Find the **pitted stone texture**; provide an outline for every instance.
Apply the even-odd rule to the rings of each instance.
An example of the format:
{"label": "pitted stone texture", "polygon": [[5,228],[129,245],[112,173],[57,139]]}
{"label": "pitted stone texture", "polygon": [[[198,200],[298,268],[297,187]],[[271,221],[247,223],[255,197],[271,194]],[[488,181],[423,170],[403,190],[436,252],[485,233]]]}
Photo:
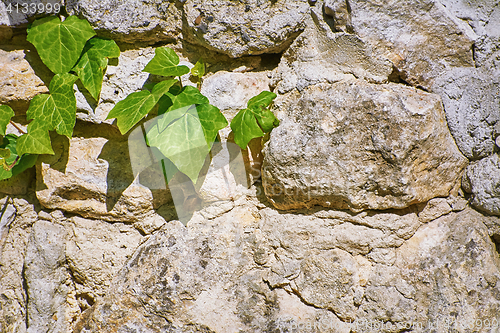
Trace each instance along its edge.
{"label": "pitted stone texture", "polygon": [[497,152],[488,157],[473,163],[467,167],[463,177],[462,185],[465,191],[472,194],[472,198],[471,205],[480,210],[486,213],[494,215],[500,215],[500,158]]}
{"label": "pitted stone texture", "polygon": [[319,205],[327,207],[353,210],[402,208],[440,196],[446,197],[454,186],[467,162],[456,146],[447,128],[440,98],[436,95],[398,84],[376,85],[360,80],[349,80],[330,85],[324,83],[308,87],[301,93],[295,91],[278,97],[275,109],[281,124],[271,132],[270,140],[264,146],[263,183],[266,195],[275,207],[282,209],[294,209]]}
{"label": "pitted stone texture", "polygon": [[65,224],[70,236],[66,245],[66,255],[68,267],[71,272],[75,285],[75,297],[80,309],[84,310],[92,305],[98,298],[103,297],[112,280],[118,271],[137,248],[142,238],[141,234],[134,227],[120,223],[112,224],[97,220],[90,220],[77,217],[73,217]]}
{"label": "pitted stone texture", "polygon": [[441,75],[435,82],[433,90],[442,96],[449,128],[456,141],[459,148],[465,156],[472,160],[483,158],[491,154],[495,149],[495,138],[500,135],[500,70],[494,72],[479,68],[454,68]]}
{"label": "pitted stone texture", "polygon": [[381,83],[386,83],[392,71],[391,61],[373,55],[369,46],[356,35],[345,33],[333,33],[330,28],[322,19],[317,9],[312,9],[312,16],[307,19],[307,28],[294,42],[288,50],[284,53],[277,69],[273,71],[271,85],[276,87],[277,92],[283,94],[296,88],[300,91],[311,85],[321,82],[334,83],[353,76],[370,82]]}
{"label": "pitted stone texture", "polygon": [[[401,296],[402,305],[395,307],[394,300],[389,293],[381,294],[381,302],[373,299],[360,307],[363,313],[372,314],[372,319],[383,321],[391,312],[394,317],[398,314],[407,320],[423,323],[423,332],[430,331],[430,324],[442,326],[436,332],[450,331],[444,325],[445,320],[453,320],[453,329],[463,332],[467,331],[465,327],[472,328],[481,331],[480,325],[471,326],[471,323],[479,323],[496,318],[500,310],[500,298],[498,294],[498,283],[500,283],[500,264],[499,257],[484,225],[485,217],[471,209],[467,209],[461,212],[449,214],[421,227],[398,251],[398,258],[395,265],[400,270],[392,272],[383,266],[379,266],[374,270],[372,286],[366,290],[379,286],[386,290],[388,285],[394,285]],[[407,303],[406,307],[400,306]]]}
{"label": "pitted stone texture", "polygon": [[27,326],[26,320],[27,316],[27,311],[26,306],[28,299],[25,287],[25,280],[23,276],[24,264],[28,242],[33,225],[37,219],[37,214],[34,206],[24,199],[13,199],[6,196],[0,199],[0,207],[5,210],[0,221],[0,327],[0,331],[5,332],[14,332],[25,333]]}
{"label": "pitted stone texture", "polygon": [[355,33],[366,42],[372,45],[376,55],[380,55],[389,59],[400,72],[404,80],[414,86],[422,86],[428,89],[432,86],[433,79],[444,70],[449,67],[474,67],[472,45],[476,35],[469,26],[455,17],[437,0],[425,0],[416,2],[409,0],[401,1],[397,0],[379,1],[349,0],[352,24]]}
{"label": "pitted stone texture", "polygon": [[477,67],[485,67],[489,69],[500,69],[500,4],[495,0],[472,1],[460,0],[439,0],[454,15],[459,19],[465,21],[473,29],[477,36],[475,41],[474,54],[474,59]]}
{"label": "pitted stone texture", "polygon": [[267,1],[247,0],[238,2],[215,0],[206,1],[196,0],[187,0],[184,5],[185,17],[185,36],[187,40],[228,55],[234,58],[246,55],[269,53],[277,53],[289,46],[292,41],[304,28],[304,19],[310,9],[307,0],[287,0]]}
{"label": "pitted stone texture", "polygon": [[325,14],[331,16],[333,19],[333,24],[335,31],[339,31],[352,33],[353,31],[351,20],[350,10],[350,6],[348,1],[342,0],[325,0],[324,3],[324,10]]}
{"label": "pitted stone texture", "polygon": [[297,297],[282,290],[271,290],[263,280],[263,269],[258,267],[254,260],[260,247],[262,236],[258,229],[259,223],[258,211],[251,206],[240,206],[212,222],[196,217],[185,227],[179,222],[171,222],[141,245],[116,278],[106,298],[95,305],[76,327],[76,332],[108,332],[135,329],[151,332],[168,329],[173,332],[223,332],[283,330],[290,325],[303,321],[314,323],[320,321],[328,322],[339,327],[339,332],[346,333],[350,331],[347,325],[341,323],[331,311],[313,308],[302,303]]}
{"label": "pitted stone texture", "polygon": [[217,107],[222,111],[238,111],[247,107],[247,103],[249,99],[257,95],[264,90],[269,90],[269,79],[266,72],[233,73],[231,72],[220,71],[204,79],[201,91],[202,94],[208,98],[211,104]]}
{"label": "pitted stone texture", "polygon": [[28,325],[27,333],[44,332],[67,332],[70,328],[68,324],[71,311],[66,302],[67,298],[73,287],[70,274],[65,265],[65,246],[68,235],[64,226],[44,220],[38,220],[33,226],[26,252],[24,264],[28,303],[27,315]]}
{"label": "pitted stone texture", "polygon": [[21,113],[27,110],[30,100],[35,96],[39,94],[48,92],[48,89],[40,78],[36,75],[29,62],[25,59],[28,51],[18,50],[6,51],[0,48],[0,105],[5,104],[11,106],[17,113]]}
{"label": "pitted stone texture", "polygon": [[175,2],[154,0],[135,0],[123,2],[118,2],[111,0],[100,1],[90,0],[68,0],[66,3],[66,9],[70,15],[77,15],[88,20],[94,29],[98,31],[100,35],[104,35],[117,41],[129,43],[138,42],[152,44],[159,42],[173,42],[177,40],[182,30],[182,13],[180,8]]}
{"label": "pitted stone texture", "polygon": [[46,155],[37,166],[37,198],[44,207],[52,209],[59,209],[86,217],[114,221],[134,222],[155,214],[155,209],[171,201],[170,193],[166,190],[151,190],[135,182],[131,167],[127,138],[120,135],[116,129],[107,125],[93,125],[83,124],[76,127],[73,138],[68,141],[65,137],[57,136],[52,139],[55,156]]}
{"label": "pitted stone texture", "polygon": [[[106,296],[82,316],[76,327],[75,332],[113,332],[134,329],[150,332],[167,329],[173,332],[184,332],[291,331],[300,324],[315,327],[323,323],[329,328],[325,332],[373,332],[373,324],[385,324],[391,327],[383,332],[400,332],[408,322],[427,328],[429,324],[443,323],[456,314],[459,321],[493,319],[499,310],[500,304],[496,290],[500,277],[500,261],[484,225],[486,218],[471,209],[449,214],[423,225],[417,220],[416,209],[379,214],[375,212],[357,214],[328,210],[300,214],[280,213],[268,207],[258,211],[250,206],[240,206],[210,222],[196,215],[186,228],[177,222],[169,223],[140,246],[115,279]],[[339,233],[338,226],[349,226],[345,235],[355,242],[363,241],[365,234],[357,238],[355,227],[363,226],[372,233],[380,232],[386,244],[369,250],[367,257],[338,248],[333,240]],[[390,243],[391,236],[402,231],[405,236],[399,243]],[[442,327],[436,332],[447,332]]]}

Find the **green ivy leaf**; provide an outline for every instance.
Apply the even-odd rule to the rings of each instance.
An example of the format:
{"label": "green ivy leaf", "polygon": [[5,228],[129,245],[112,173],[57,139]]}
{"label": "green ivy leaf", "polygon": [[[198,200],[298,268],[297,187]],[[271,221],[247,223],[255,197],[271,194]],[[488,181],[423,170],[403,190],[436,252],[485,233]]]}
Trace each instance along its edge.
{"label": "green ivy leaf", "polygon": [[191,70],[191,74],[194,76],[199,78],[200,80],[205,74],[205,65],[203,59],[200,58],[195,65]]}
{"label": "green ivy leaf", "polygon": [[6,133],[6,129],[8,124],[9,124],[10,120],[15,114],[14,112],[9,106],[5,105],[0,105],[0,135],[5,137]]}
{"label": "green ivy leaf", "polygon": [[50,94],[43,94],[35,96],[32,100],[26,113],[28,120],[33,119],[40,123],[37,127],[42,127],[48,130],[55,130],[60,134],[71,138],[76,120],[76,99],[74,94],[73,85],[79,77],[66,73],[64,74],[56,74],[50,83],[49,88]]}
{"label": "green ivy leaf", "polygon": [[[20,173],[34,165],[37,159],[37,155],[31,155],[29,154],[23,155],[20,159],[17,153],[16,147],[18,138],[13,134],[8,134],[3,138],[3,142],[0,146],[1,155],[8,156],[4,158],[0,158],[2,166],[0,166],[0,180],[7,179]],[[12,166],[13,162],[15,164]]]}
{"label": "green ivy leaf", "polygon": [[247,106],[248,108],[257,107],[255,108],[260,108],[262,107],[267,108],[276,97],[277,95],[274,93],[267,91],[263,91],[258,95],[253,97],[248,101]]}
{"label": "green ivy leaf", "polygon": [[204,132],[206,142],[210,148],[215,141],[218,131],[226,127],[228,124],[227,120],[217,107],[209,104],[202,104],[197,106],[198,117]]}
{"label": "green ivy leaf", "polygon": [[183,65],[178,67],[179,62],[179,58],[176,53],[172,49],[165,47],[162,48],[156,48],[154,57],[146,66],[143,70],[143,72],[147,72],[155,75],[170,76],[181,76],[190,72],[189,67]]}
{"label": "green ivy leaf", "polygon": [[112,40],[97,38],[93,38],[88,40],[83,53],[80,59],[73,69],[77,74],[84,86],[90,93],[93,98],[97,101],[102,87],[102,83],[105,70],[108,64],[108,58],[117,58],[120,54],[120,50],[116,43]]}
{"label": "green ivy leaf", "polygon": [[10,157],[11,153],[9,149],[1,148],[0,149],[0,159],[6,159]]}
{"label": "green ivy leaf", "polygon": [[195,183],[210,150],[208,146],[203,128],[198,115],[197,109],[195,105],[190,105],[182,108],[173,110],[159,117],[168,125],[164,130],[160,130],[159,121],[148,129],[146,134],[148,143],[151,146],[157,147],[161,153],[173,163],[179,170],[185,174]]}
{"label": "green ivy leaf", "polygon": [[[178,109],[195,104],[208,104],[209,102],[208,98],[202,95],[198,89],[194,87],[190,86],[186,86],[181,90],[177,92],[172,93],[173,89],[164,95],[168,98],[164,98],[160,101],[158,115]],[[168,124],[167,121],[168,117],[162,117],[158,123],[162,132]]]}
{"label": "green ivy leaf", "polygon": [[117,118],[117,124],[119,129],[122,134],[126,133],[146,115],[150,112],[160,99],[178,80],[174,79],[172,80],[162,81],[154,86],[151,92],[147,90],[133,93],[129,95],[123,100],[117,103],[107,116],[107,119]]}
{"label": "green ivy leaf", "polygon": [[70,71],[78,60],[87,41],[96,34],[90,25],[86,20],[77,18],[76,16],[70,16],[63,23],[57,16],[52,16],[36,20],[28,31],[27,40],[35,46],[44,64],[53,72],[57,74],[66,73]]}
{"label": "green ivy leaf", "polygon": [[271,131],[275,127],[279,126],[279,121],[268,108],[271,103],[276,96],[276,94],[265,91],[249,100],[247,108],[242,110],[235,116],[231,122],[231,128],[234,134],[234,141],[242,149],[246,148],[251,139],[261,137],[266,133]]}
{"label": "green ivy leaf", "polygon": [[54,154],[52,149],[51,142],[47,127],[43,122],[44,121],[34,120],[28,124],[27,129],[28,133],[23,135],[17,139],[17,151],[20,156],[22,156],[25,154]]}

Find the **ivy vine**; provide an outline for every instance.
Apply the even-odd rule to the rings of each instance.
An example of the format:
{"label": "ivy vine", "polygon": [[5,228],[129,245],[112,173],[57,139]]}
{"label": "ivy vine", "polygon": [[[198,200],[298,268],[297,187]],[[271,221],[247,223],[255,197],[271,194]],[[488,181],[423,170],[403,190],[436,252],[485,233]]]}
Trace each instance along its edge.
{"label": "ivy vine", "polygon": [[[76,100],[73,87],[78,79],[94,100],[98,101],[109,58],[118,58],[121,50],[113,40],[98,37],[87,21],[71,15],[61,22],[59,17],[52,16],[36,20],[28,28],[27,40],[34,45],[42,61],[54,74],[49,86],[49,93],[37,95],[31,100],[26,116],[29,123],[25,134],[11,119],[14,115],[13,109],[5,105],[0,105],[0,179],[7,179],[33,166],[39,154],[54,154],[51,143],[49,132],[54,131],[71,139],[76,120]],[[155,147],[162,154],[161,158],[165,173],[165,164],[183,173],[195,182],[217,137],[218,132],[229,124],[218,108],[210,104],[208,98],[200,93],[206,66],[201,58],[190,70],[188,66],[179,65],[179,58],[175,51],[167,47],[155,48],[155,56],[142,71],[162,77],[162,81],[147,85],[145,90],[132,93],[117,103],[109,113],[107,119],[116,119],[116,124],[121,133],[125,134],[155,110],[156,121],[145,130],[145,138],[149,147]],[[280,123],[269,108],[276,95],[267,90],[249,100],[247,108],[240,111],[233,119],[230,125],[236,145],[245,150],[250,141],[270,131]],[[180,77],[189,73],[198,87],[183,86]],[[6,128],[9,123],[16,127],[23,135],[6,134]]]}

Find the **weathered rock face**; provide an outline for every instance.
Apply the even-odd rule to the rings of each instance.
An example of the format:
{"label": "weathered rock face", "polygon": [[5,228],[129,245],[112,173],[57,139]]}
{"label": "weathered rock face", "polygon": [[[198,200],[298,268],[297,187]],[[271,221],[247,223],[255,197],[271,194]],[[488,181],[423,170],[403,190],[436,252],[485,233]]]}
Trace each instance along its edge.
{"label": "weathered rock face", "polygon": [[37,166],[37,198],[44,207],[51,209],[59,209],[72,213],[80,214],[85,217],[98,218],[109,221],[121,221],[134,222],[156,214],[155,210],[171,201],[170,193],[166,190],[153,191],[135,182],[130,163],[129,150],[126,138],[116,133],[116,129],[108,126],[105,131],[95,125],[84,126],[75,128],[74,137],[69,141],[64,137],[55,137],[52,144],[57,154],[53,156],[47,155]]}
{"label": "weathered rock face", "polygon": [[472,160],[489,156],[495,149],[495,138],[500,135],[500,69],[494,72],[479,68],[455,68],[440,76],[435,83],[433,89],[442,96],[448,124],[460,150],[465,156]]}
{"label": "weathered rock face", "polygon": [[[264,90],[269,90],[269,79],[266,72],[235,73],[222,71],[205,78],[202,86],[201,93],[207,97],[212,105],[216,106],[222,111],[238,111],[247,107],[247,103],[249,99],[257,95]],[[227,115],[229,112],[223,112]]]}
{"label": "weathered rock face", "polygon": [[489,68],[490,69],[500,69],[499,55],[500,55],[498,47],[500,43],[500,9],[497,1],[491,0],[476,2],[472,2],[461,0],[439,0],[456,18],[464,21],[472,28],[476,35],[474,50],[474,58],[476,66]]}
{"label": "weathered rock face", "polygon": [[[498,294],[499,272],[500,263],[498,255],[484,225],[485,217],[472,210],[468,209],[463,212],[442,217],[424,226],[416,232],[414,236],[399,249],[395,266],[400,269],[396,272],[391,272],[382,266],[378,266],[373,275],[375,281],[369,289],[380,292],[372,293],[371,304],[365,307],[361,306],[363,312],[375,315],[377,319],[383,320],[393,308],[406,320],[414,315],[415,321],[427,324],[422,331],[429,331],[430,325],[442,332],[447,330],[446,323],[462,333],[468,330],[489,331],[478,325],[494,319],[500,308],[500,298]],[[391,289],[386,285],[394,285],[399,294],[403,296],[402,300],[411,304],[408,312],[402,307],[395,308],[389,294],[379,293],[384,289]],[[382,302],[375,304],[379,299],[386,299]],[[386,308],[379,305],[386,303]]]}
{"label": "weathered rock face", "polygon": [[[499,36],[500,8],[497,1],[434,0],[412,1],[311,0],[179,1],[135,0],[127,2],[83,0],[66,0],[66,12],[88,19],[100,35],[117,39],[123,53],[107,67],[99,101],[94,101],[79,84],[75,85],[78,121],[72,139],[53,135],[54,156],[40,156],[37,166],[11,180],[0,182],[0,272],[0,332],[32,333],[65,332],[357,332],[494,332],[498,331],[500,260],[500,165]],[[153,163],[140,128],[122,137],[107,115],[117,102],[148,84],[163,79],[141,71],[154,55],[154,47],[167,43],[179,53],[183,65],[203,58],[208,68],[200,91],[231,120],[252,96],[269,89],[278,94],[273,110],[282,123],[266,139],[254,138],[246,151],[234,145],[230,127],[220,130],[220,137],[196,184],[178,174],[166,187],[162,169]],[[32,97],[47,90],[51,76],[24,37],[27,23],[46,14],[6,14],[6,2],[0,6],[0,102],[14,107],[16,127],[26,128],[25,112]],[[181,79],[183,85],[195,85],[186,73]],[[22,133],[9,124],[8,133]],[[35,4],[55,1],[35,0]]]}
{"label": "weathered rock face", "polygon": [[37,219],[37,214],[33,206],[27,201],[23,199],[13,199],[6,196],[0,200],[2,211],[0,222],[0,306],[0,330],[3,332],[26,332],[27,325],[26,321],[27,311],[26,304],[28,300],[27,293],[25,288],[24,265],[28,243],[33,224]]}
{"label": "weathered rock face", "polygon": [[304,20],[309,9],[309,3],[305,0],[292,0],[265,1],[247,0],[239,2],[213,0],[209,1],[187,0],[184,5],[186,29],[185,36],[188,40],[233,57],[238,57],[246,55],[268,53],[277,53],[285,49],[304,27]]}
{"label": "weathered rock face", "polygon": [[35,73],[26,59],[26,53],[21,50],[6,51],[0,48],[0,104],[5,104],[9,105],[16,111],[26,111],[31,99],[38,94],[48,92],[48,89],[43,82]]}
{"label": "weathered rock face", "polygon": [[467,192],[472,194],[472,199],[471,204],[478,209],[488,214],[496,215],[500,215],[500,158],[498,154],[494,154],[490,156],[472,164],[467,168],[463,178],[462,186]]}
{"label": "weathered rock face", "polygon": [[97,2],[89,0],[70,0],[66,2],[66,8],[69,14],[81,16],[89,21],[94,28],[102,34],[121,42],[131,43],[141,41],[139,42],[151,44],[158,42],[174,42],[180,35],[182,28],[182,13],[179,7],[175,2],[165,1],[156,1],[152,0],[146,1],[129,1],[121,3],[114,1],[101,1]]}
{"label": "weathered rock face", "polygon": [[392,71],[392,65],[388,60],[372,55],[369,46],[356,35],[345,33],[333,33],[328,25],[322,21],[317,9],[312,9],[312,17],[307,20],[307,27],[304,31],[285,52],[277,69],[273,72],[272,85],[276,87],[277,92],[282,94],[297,88],[300,92],[308,86],[321,82],[335,83],[352,75],[358,78],[377,83],[386,83]]}
{"label": "weathered rock face", "polygon": [[[369,332],[373,325],[392,325],[384,332],[396,332],[406,325],[422,325],[424,331],[432,325],[442,325],[455,314],[456,325],[470,325],[472,321],[491,318],[500,305],[495,288],[498,282],[500,263],[483,221],[483,216],[469,209],[459,213],[452,213],[421,226],[415,211],[381,214],[349,214],[344,212],[318,211],[310,215],[279,214],[268,207],[259,212],[244,205],[212,221],[196,218],[185,228],[179,223],[170,223],[141,245],[116,278],[106,298],[96,304],[75,327],[77,332],[108,332],[134,329],[149,332],[165,329],[180,332],[284,331],[322,324],[326,332]],[[343,249],[338,248],[342,240],[352,245]],[[456,306],[455,298],[465,300],[464,306]],[[481,263],[481,272],[476,269],[477,261]],[[438,311],[433,308],[448,305]]]}
{"label": "weathered rock face", "polygon": [[28,303],[27,310],[28,316],[27,320],[29,324],[28,332],[69,331],[68,319],[71,315],[65,305],[67,296],[72,287],[70,275],[65,266],[65,244],[67,240],[67,234],[64,226],[41,220],[34,224],[27,248],[24,264]]}
{"label": "weathered rock face", "polygon": [[2,296],[0,300],[0,327],[3,332],[70,332],[75,321],[82,312],[103,296],[112,278],[137,247],[142,237],[133,226],[121,224],[110,224],[106,222],[75,217],[68,219],[59,211],[54,211],[50,214],[42,210],[37,214],[34,210],[34,206],[25,200],[7,198],[2,199],[2,206],[5,210],[0,225],[0,256],[2,264],[0,268],[0,292]]}
{"label": "weathered rock face", "polygon": [[352,80],[331,84],[320,84],[308,87],[302,93],[292,92],[279,97],[276,108],[281,125],[271,133],[271,137],[264,149],[263,182],[267,196],[277,208],[284,209],[310,207],[316,204],[328,207],[353,210],[403,208],[415,203],[424,202],[436,196],[447,196],[466,164],[466,159],[460,154],[447,129],[439,96],[400,85],[373,85],[360,80]]}
{"label": "weathered rock face", "polygon": [[448,67],[473,67],[472,45],[476,35],[466,23],[455,18],[440,2],[435,0],[413,1],[398,1],[390,0],[385,2],[349,0],[352,27],[355,33],[362,39],[373,46],[374,53],[385,57],[391,61],[402,75],[405,81],[415,86],[421,86],[429,89],[432,85],[434,78]]}

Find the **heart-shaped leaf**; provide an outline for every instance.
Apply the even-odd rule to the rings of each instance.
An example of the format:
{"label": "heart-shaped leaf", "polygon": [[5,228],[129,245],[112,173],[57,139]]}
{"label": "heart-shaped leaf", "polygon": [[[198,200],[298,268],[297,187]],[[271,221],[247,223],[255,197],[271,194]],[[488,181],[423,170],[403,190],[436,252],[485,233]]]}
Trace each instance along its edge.
{"label": "heart-shaped leaf", "polygon": [[66,73],[70,71],[78,60],[87,41],[96,34],[88,22],[88,21],[71,16],[62,22],[57,16],[52,16],[36,20],[28,31],[27,40],[33,44],[37,50],[44,64],[53,72],[57,74]]}
{"label": "heart-shaped leaf", "polygon": [[[208,98],[202,95],[199,90],[191,86],[187,86],[178,91],[174,91],[172,90],[165,94],[165,98],[159,102],[159,107],[158,114],[160,115],[166,112],[170,112],[172,110],[176,110],[188,106],[195,104],[208,104],[209,102]],[[160,118],[158,123],[162,132],[167,124],[166,122],[169,117],[163,117],[165,118]]]}
{"label": "heart-shaped leaf", "polygon": [[179,62],[179,58],[176,53],[172,49],[165,47],[162,48],[156,48],[154,57],[146,66],[142,71],[156,75],[167,76],[181,76],[190,72],[189,67],[183,65],[178,67]]}
{"label": "heart-shaped leaf", "polygon": [[195,65],[191,70],[191,75],[192,75],[200,79],[205,75],[205,65],[203,59],[200,58]]}
{"label": "heart-shaped leaf", "polygon": [[249,100],[247,108],[242,110],[235,116],[231,122],[231,128],[234,134],[234,141],[241,149],[245,149],[252,138],[262,137],[266,133],[271,131],[275,127],[279,126],[279,121],[268,108],[269,106],[276,96],[274,93],[265,91]]}
{"label": "heart-shaped leaf", "polygon": [[76,100],[73,87],[74,83],[79,77],[66,73],[64,74],[56,74],[50,83],[49,88],[50,94],[43,94],[35,96],[32,100],[26,113],[28,120],[33,119],[41,124],[36,127],[42,127],[48,130],[55,130],[60,134],[71,138],[76,120]]}
{"label": "heart-shaped leaf", "polygon": [[126,133],[145,116],[150,112],[160,99],[178,80],[173,79],[173,80],[162,81],[154,86],[151,92],[147,90],[132,93],[123,100],[117,103],[113,109],[108,114],[107,119],[117,118],[117,126],[122,134]]}
{"label": "heart-shaped leaf", "polygon": [[52,149],[51,142],[47,127],[43,122],[44,121],[35,120],[30,122],[27,128],[28,133],[23,135],[17,139],[17,151],[20,157],[26,154],[54,154]]}
{"label": "heart-shaped leaf", "polygon": [[88,40],[81,57],[73,69],[77,74],[84,86],[95,100],[98,101],[99,95],[101,90],[104,73],[108,63],[108,58],[117,58],[120,54],[120,50],[116,43],[112,40],[97,38],[93,38]]}
{"label": "heart-shaped leaf", "polygon": [[185,174],[195,183],[201,169],[210,150],[205,139],[205,134],[197,113],[195,105],[188,106],[168,112],[159,117],[168,125],[162,132],[157,123],[147,130],[147,140],[149,145],[158,148],[160,152],[174,164],[179,170]]}
{"label": "heart-shaped leaf", "polygon": [[207,103],[198,105],[194,104],[171,110],[158,117],[153,124],[147,131],[147,140],[149,145],[153,147],[157,147],[161,153],[173,163],[177,169],[185,174],[195,183],[219,130],[227,126],[227,121],[219,109]]}
{"label": "heart-shaped leaf", "polygon": [[9,106],[5,105],[0,105],[0,135],[2,136],[6,135],[6,130],[8,123],[9,125],[10,120],[15,114],[14,112]]}
{"label": "heart-shaped leaf", "polygon": [[20,157],[17,153],[16,145],[18,139],[16,135],[12,134],[7,134],[3,139],[3,141],[0,145],[0,180],[7,179],[20,173],[28,168],[32,167],[35,163],[37,159],[37,155],[33,155],[27,154]]}

